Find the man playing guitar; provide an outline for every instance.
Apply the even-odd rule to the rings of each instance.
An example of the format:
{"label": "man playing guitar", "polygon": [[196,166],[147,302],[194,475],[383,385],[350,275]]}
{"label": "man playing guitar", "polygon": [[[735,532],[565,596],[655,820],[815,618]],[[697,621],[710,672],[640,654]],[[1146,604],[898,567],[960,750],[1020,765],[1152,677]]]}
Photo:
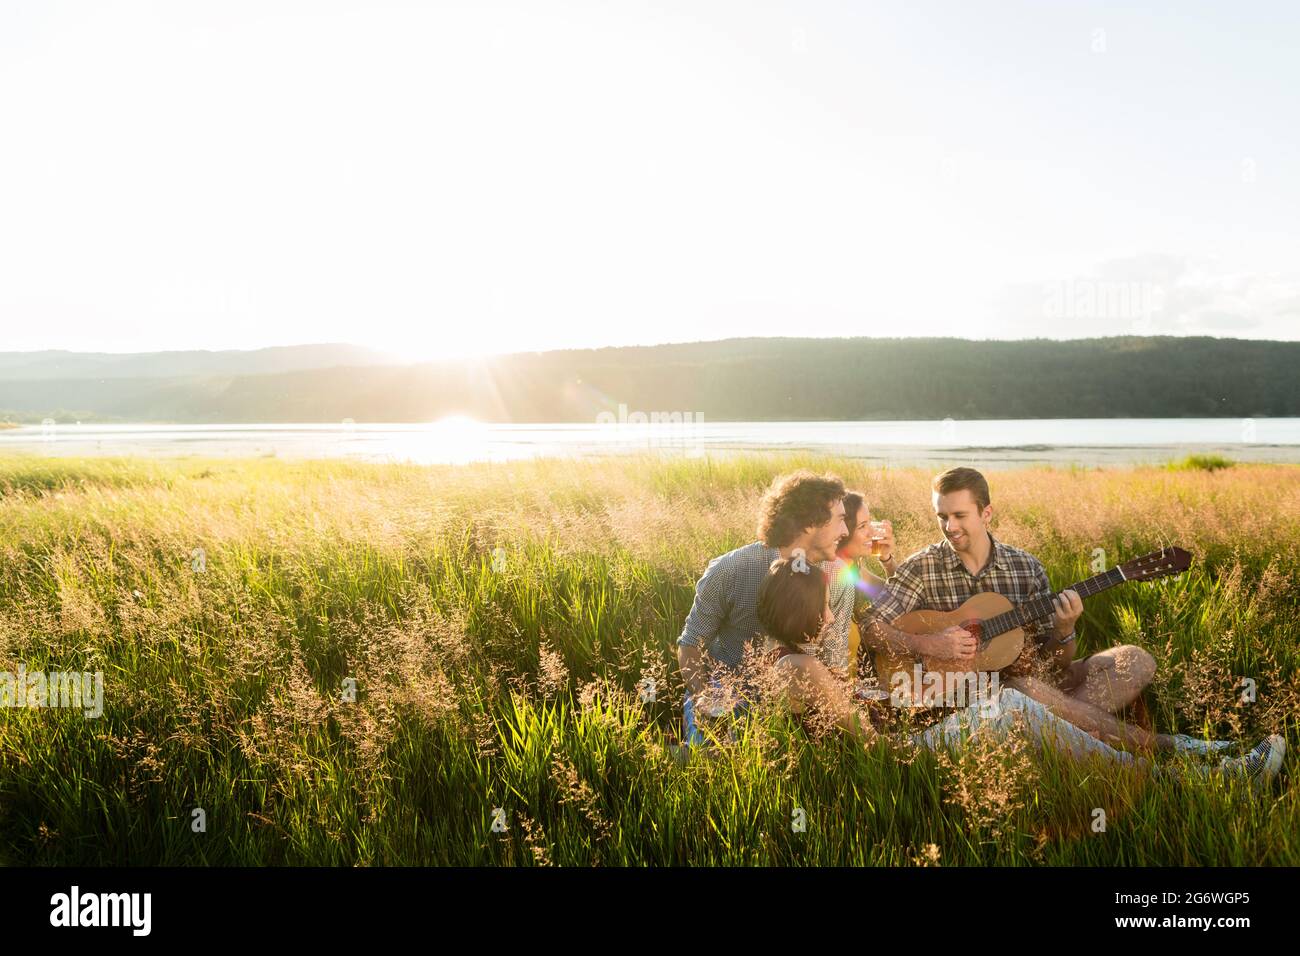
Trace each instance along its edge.
{"label": "man playing guitar", "polygon": [[[932,483],[932,503],[944,540],[911,555],[888,581],[885,592],[869,612],[863,635],[881,630],[870,624],[889,624],[915,609],[955,610],[974,594],[993,590],[1018,605],[1052,593],[1045,569],[1033,555],[997,540],[989,533],[992,511],[987,480],[975,469],[960,467],[939,474]],[[1026,628],[1025,652],[1000,675],[1005,683],[1048,707],[1053,713],[1109,743],[1134,750],[1170,749],[1206,753],[1233,746],[1229,742],[1203,741],[1181,735],[1157,734],[1119,720],[1115,715],[1136,700],[1154,676],[1156,665],[1151,653],[1132,644],[1113,647],[1075,661],[1075,626],[1084,608],[1077,592],[1066,589],[1052,599],[1054,613],[1046,620]],[[957,665],[973,660],[977,644],[973,634],[953,659]],[[921,655],[922,646],[909,644],[908,650]]]}

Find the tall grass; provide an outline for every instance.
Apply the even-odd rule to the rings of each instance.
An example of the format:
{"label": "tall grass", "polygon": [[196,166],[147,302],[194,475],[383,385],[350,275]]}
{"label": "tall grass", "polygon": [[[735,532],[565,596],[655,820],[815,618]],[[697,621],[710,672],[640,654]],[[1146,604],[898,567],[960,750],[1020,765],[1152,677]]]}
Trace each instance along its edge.
{"label": "tall grass", "polygon": [[[752,539],[756,501],[774,474],[798,465],[836,471],[892,521],[903,551],[933,540],[926,473],[812,458],[640,459],[434,467],[311,462],[0,459],[0,670],[103,671],[106,709],[98,720],[63,709],[0,708],[0,862],[12,864],[853,864],[1300,864],[1300,805],[1289,773],[1260,795],[1220,782],[1174,783],[994,746],[951,759],[810,736],[778,713],[742,726],[707,757],[674,760],[681,696],[673,649],[700,573],[711,557]],[[1089,601],[1080,631],[1083,653],[1122,641],[1148,647],[1161,666],[1148,696],[1162,728],[1252,738],[1282,730],[1294,746],[1300,683],[1295,621],[1300,605],[1300,469],[1241,464],[1229,470],[1013,471],[992,474],[998,537],[1039,554],[1058,588],[1086,576],[1099,547],[1109,563],[1173,542],[1194,551],[1196,566],[1180,578],[1112,590]],[[1257,680],[1257,702],[1240,703],[1241,677]]]}

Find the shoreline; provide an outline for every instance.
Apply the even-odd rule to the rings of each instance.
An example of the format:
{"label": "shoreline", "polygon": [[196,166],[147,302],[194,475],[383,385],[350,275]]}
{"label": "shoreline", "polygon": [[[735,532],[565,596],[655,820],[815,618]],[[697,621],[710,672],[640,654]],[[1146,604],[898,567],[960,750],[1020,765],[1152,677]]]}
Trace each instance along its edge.
{"label": "shoreline", "polygon": [[539,460],[614,460],[643,455],[691,460],[776,456],[803,456],[837,458],[895,468],[927,468],[965,464],[974,467],[1011,468],[1109,468],[1159,466],[1180,462],[1189,456],[1219,456],[1238,464],[1300,464],[1300,445],[1206,443],[1202,444],[1114,445],[937,446],[805,443],[769,445],[721,442],[688,449],[647,447],[644,443],[615,448],[604,446],[573,446],[503,450],[497,454],[483,456],[428,453],[417,456],[372,452],[322,442],[302,447],[265,445],[253,442],[189,441],[101,441],[36,439],[28,442],[0,442],[0,458],[112,457],[145,460],[215,459],[356,462],[379,464],[442,465],[505,464]]}

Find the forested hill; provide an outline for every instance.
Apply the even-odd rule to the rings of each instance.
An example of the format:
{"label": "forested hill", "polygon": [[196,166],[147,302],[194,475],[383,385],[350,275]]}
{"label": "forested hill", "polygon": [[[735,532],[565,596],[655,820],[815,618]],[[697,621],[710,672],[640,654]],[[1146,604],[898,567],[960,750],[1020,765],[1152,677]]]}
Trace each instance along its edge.
{"label": "forested hill", "polygon": [[970,341],[957,339],[743,339],[672,345],[514,354],[481,361],[369,366],[312,363],[281,349],[294,370],[267,371],[265,357],[245,370],[227,359],[219,374],[208,370],[166,374],[168,353],[157,353],[148,375],[8,376],[0,354],[0,418],[29,422],[48,415],[59,420],[210,422],[419,422],[459,414],[490,422],[594,422],[602,412],[683,413],[709,421],[1129,417],[1300,417],[1300,343],[1206,338],[1122,337],[1085,340]]}

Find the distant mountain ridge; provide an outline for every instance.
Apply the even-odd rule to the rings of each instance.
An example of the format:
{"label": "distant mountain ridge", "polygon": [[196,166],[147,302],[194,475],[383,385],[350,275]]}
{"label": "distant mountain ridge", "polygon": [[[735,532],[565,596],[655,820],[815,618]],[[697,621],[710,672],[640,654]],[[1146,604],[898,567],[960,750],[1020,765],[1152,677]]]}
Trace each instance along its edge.
{"label": "distant mountain ridge", "polygon": [[974,341],[958,339],[845,338],[837,339],[754,338],[680,344],[512,354],[483,360],[403,364],[391,355],[349,345],[304,345],[252,351],[145,353],[122,357],[91,353],[0,353],[0,419],[36,422],[47,416],[59,421],[214,423],[289,422],[423,422],[458,414],[494,422],[594,422],[606,412],[681,413],[708,421],[1171,417],[1300,417],[1300,343],[1189,337],[1131,337],[1079,340]]}
{"label": "distant mountain ridge", "polygon": [[342,366],[363,366],[400,363],[400,359],[375,350],[352,345],[329,344],[271,347],[256,350],[180,351],[133,353],[87,353],[58,350],[23,352],[0,352],[0,381],[25,381],[96,378],[167,378],[207,374],[264,374]]}

